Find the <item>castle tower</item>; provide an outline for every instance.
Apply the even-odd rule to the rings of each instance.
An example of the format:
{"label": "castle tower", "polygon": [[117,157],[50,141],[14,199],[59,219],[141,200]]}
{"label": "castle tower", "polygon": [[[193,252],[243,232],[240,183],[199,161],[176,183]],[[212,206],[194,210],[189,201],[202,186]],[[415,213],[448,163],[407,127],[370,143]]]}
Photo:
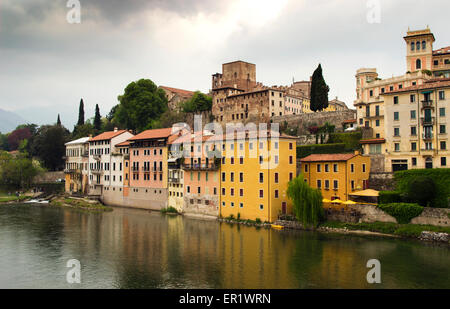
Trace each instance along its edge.
{"label": "castle tower", "polygon": [[423,70],[432,70],[433,45],[435,38],[433,34],[427,26],[427,29],[421,30],[412,31],[408,31],[404,39],[406,43],[407,52],[406,61],[407,67],[407,71],[412,72]]}

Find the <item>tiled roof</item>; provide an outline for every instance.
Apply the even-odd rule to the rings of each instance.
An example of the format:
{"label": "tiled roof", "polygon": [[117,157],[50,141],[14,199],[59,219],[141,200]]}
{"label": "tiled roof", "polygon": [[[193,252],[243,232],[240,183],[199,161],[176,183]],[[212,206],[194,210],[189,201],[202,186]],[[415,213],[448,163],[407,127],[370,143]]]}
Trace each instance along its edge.
{"label": "tiled roof", "polygon": [[372,138],[374,139],[370,139],[360,140],[360,144],[380,144],[385,143],[385,139],[383,138]]}
{"label": "tiled roof", "polygon": [[449,46],[447,47],[446,47],[433,51],[433,55],[445,54],[450,53],[450,46]]}
{"label": "tiled roof", "polygon": [[194,94],[194,92],[186,90],[180,89],[165,86],[161,86],[159,87],[165,90],[179,94],[183,96],[193,96]]}
{"label": "tiled roof", "polygon": [[89,142],[108,140],[109,140],[123,133],[127,132],[127,130],[119,130],[115,131],[111,131],[105,132],[89,140]]}
{"label": "tiled roof", "polygon": [[355,119],[351,119],[349,120],[345,120],[341,123],[355,123],[358,121]]}
{"label": "tiled roof", "polygon": [[404,92],[415,91],[425,90],[429,89],[433,89],[443,87],[450,87],[450,78],[442,78],[440,79],[436,79],[430,80],[420,85],[417,85],[404,88],[396,90],[390,91],[385,92],[384,95],[386,95]]}
{"label": "tiled roof", "polygon": [[129,139],[128,141],[132,141],[143,140],[153,139],[168,138],[172,133],[172,128],[163,128],[165,129],[161,129],[147,130]]}
{"label": "tiled roof", "polygon": [[321,162],[340,161],[347,161],[352,158],[356,156],[356,155],[352,153],[347,153],[349,154],[313,154],[301,159],[301,162]]}
{"label": "tiled roof", "polygon": [[85,137],[75,140],[69,142],[65,144],[66,146],[69,145],[74,145],[87,143],[90,139],[90,137]]}
{"label": "tiled roof", "polygon": [[116,144],[116,147],[125,147],[130,145],[130,143],[127,139],[127,141],[122,142],[118,144]]}

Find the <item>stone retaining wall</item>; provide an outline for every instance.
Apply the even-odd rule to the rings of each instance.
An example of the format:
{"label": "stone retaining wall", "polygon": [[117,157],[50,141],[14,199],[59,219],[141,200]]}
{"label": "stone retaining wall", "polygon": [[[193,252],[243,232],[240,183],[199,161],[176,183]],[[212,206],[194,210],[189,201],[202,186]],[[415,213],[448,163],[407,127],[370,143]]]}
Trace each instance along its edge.
{"label": "stone retaining wall", "polygon": [[449,227],[450,225],[450,219],[449,215],[450,213],[450,209],[425,207],[421,215],[417,217],[412,219],[411,222],[413,224],[429,225],[442,226]]}

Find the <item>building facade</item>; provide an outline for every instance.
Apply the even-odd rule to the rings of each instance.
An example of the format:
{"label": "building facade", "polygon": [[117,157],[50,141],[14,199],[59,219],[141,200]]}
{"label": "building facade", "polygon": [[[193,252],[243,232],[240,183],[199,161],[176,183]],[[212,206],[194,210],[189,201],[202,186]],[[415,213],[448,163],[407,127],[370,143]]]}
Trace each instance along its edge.
{"label": "building facade", "polygon": [[370,158],[357,154],[313,154],[309,156],[301,159],[301,171],[304,176],[305,181],[313,188],[319,189],[321,191],[323,198],[331,200],[338,199],[344,201],[349,200],[349,195],[354,191],[364,190],[368,188],[368,184],[370,169]]}
{"label": "building facade", "polygon": [[65,144],[66,148],[66,160],[64,172],[65,174],[65,191],[68,193],[77,193],[86,194],[88,191],[88,187],[89,183],[88,179],[89,145],[89,137],[85,137],[67,143]]}

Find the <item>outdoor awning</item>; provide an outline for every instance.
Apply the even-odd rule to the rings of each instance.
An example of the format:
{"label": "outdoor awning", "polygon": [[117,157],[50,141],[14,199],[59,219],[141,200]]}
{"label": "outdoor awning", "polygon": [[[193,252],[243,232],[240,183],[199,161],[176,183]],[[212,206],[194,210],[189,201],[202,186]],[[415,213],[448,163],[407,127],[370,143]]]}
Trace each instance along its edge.
{"label": "outdoor awning", "polygon": [[434,91],[430,90],[426,90],[428,91],[423,91],[420,93],[425,94],[431,93]]}
{"label": "outdoor awning", "polygon": [[365,189],[367,190],[358,191],[351,193],[348,195],[355,196],[372,197],[378,197],[380,192],[372,189]]}
{"label": "outdoor awning", "polygon": [[172,163],[177,161],[178,158],[170,158],[166,161],[168,161],[168,163]]}

